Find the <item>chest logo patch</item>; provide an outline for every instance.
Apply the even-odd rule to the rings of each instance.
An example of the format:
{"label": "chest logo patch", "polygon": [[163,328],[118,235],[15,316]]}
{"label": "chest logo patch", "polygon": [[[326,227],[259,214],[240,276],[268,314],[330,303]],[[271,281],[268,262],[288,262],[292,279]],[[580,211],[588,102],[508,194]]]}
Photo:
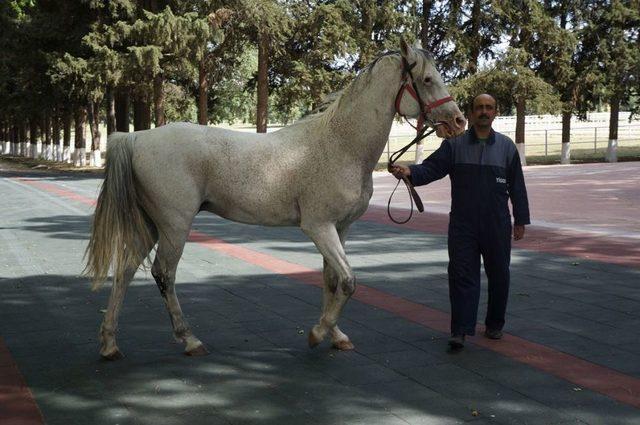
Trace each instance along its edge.
{"label": "chest logo patch", "polygon": [[498,183],[502,183],[506,184],[506,178],[498,177],[496,177],[496,182]]}

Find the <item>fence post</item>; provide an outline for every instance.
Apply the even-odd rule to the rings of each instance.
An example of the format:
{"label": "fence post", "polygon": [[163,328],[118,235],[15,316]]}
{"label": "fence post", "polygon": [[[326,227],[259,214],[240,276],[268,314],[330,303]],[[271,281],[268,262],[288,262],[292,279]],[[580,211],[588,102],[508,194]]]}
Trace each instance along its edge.
{"label": "fence post", "polygon": [[388,138],[387,143],[387,163],[391,162],[390,161],[390,138]]}
{"label": "fence post", "polygon": [[597,151],[597,127],[594,127],[594,153],[598,152]]}
{"label": "fence post", "polygon": [[548,131],[549,130],[545,129],[545,157],[547,157],[548,153]]}

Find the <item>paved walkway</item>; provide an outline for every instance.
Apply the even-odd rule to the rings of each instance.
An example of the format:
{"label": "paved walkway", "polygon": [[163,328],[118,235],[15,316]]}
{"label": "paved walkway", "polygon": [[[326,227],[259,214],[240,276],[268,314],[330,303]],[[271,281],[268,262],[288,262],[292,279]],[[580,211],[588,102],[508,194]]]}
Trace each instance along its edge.
{"label": "paved walkway", "polygon": [[[149,273],[140,272],[127,294],[118,342],[126,358],[110,364],[98,360],[96,336],[109,290],[91,293],[87,280],[80,276],[93,203],[100,181],[93,176],[0,171],[0,288],[0,424],[288,424],[640,424],[640,263],[637,259],[640,197],[637,193],[640,163],[603,165],[608,173],[578,172],[587,166],[530,168],[526,171],[537,225],[528,230],[527,238],[539,243],[515,245],[512,270],[513,281],[505,339],[497,342],[474,336],[463,352],[453,355],[445,351],[448,323],[445,215],[417,216],[410,226],[393,226],[383,218],[388,176],[376,176],[376,196],[365,218],[354,225],[346,248],[359,279],[359,288],[343,314],[341,325],[356,345],[356,352],[336,352],[325,344],[312,351],[306,347],[306,332],[319,316],[321,257],[298,229],[252,227],[229,222],[210,215],[199,215],[178,271],[178,289],[183,308],[196,333],[213,353],[200,359],[182,356],[182,346],[172,343],[169,320]],[[623,208],[610,202],[564,204],[583,191],[562,194],[558,184],[556,197],[544,204],[544,180],[575,182],[577,175],[584,188],[611,195],[630,181]],[[447,208],[445,183],[421,190],[431,211]],[[565,239],[573,249],[556,244]],[[553,208],[555,216],[544,215]]]}

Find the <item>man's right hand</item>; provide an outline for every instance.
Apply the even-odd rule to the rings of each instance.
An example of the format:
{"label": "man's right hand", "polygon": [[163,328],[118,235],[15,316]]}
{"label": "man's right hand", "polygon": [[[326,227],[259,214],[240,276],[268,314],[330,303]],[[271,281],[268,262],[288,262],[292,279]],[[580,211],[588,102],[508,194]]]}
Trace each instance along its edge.
{"label": "man's right hand", "polygon": [[407,177],[411,175],[411,171],[409,167],[401,165],[394,165],[390,167],[388,167],[388,171],[394,175],[397,179],[400,179],[406,176]]}

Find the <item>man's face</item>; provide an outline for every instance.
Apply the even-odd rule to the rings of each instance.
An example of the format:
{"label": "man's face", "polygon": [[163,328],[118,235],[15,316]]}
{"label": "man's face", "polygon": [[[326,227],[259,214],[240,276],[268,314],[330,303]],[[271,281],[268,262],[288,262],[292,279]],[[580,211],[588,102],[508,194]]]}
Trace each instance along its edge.
{"label": "man's face", "polygon": [[497,114],[495,100],[491,96],[485,95],[480,95],[474,99],[472,115],[472,119],[475,126],[480,127],[490,127]]}

